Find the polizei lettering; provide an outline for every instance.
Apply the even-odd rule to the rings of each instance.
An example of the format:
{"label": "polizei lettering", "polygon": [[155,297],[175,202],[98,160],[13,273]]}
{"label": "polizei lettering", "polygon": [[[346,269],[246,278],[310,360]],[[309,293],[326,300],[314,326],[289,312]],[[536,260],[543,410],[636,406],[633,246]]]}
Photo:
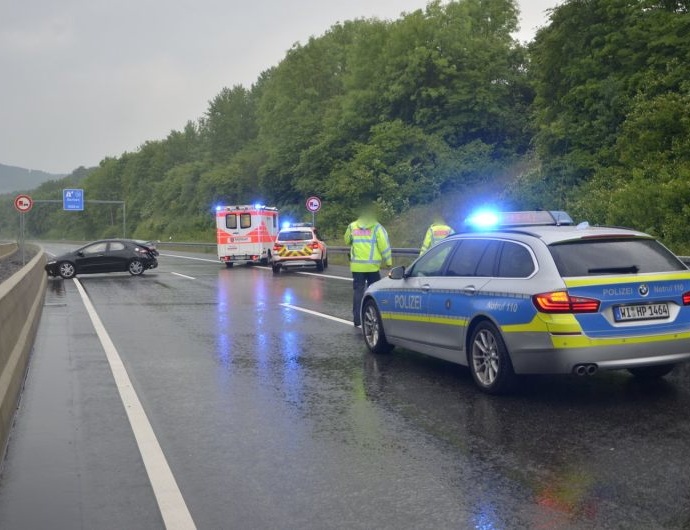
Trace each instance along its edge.
{"label": "polizei lettering", "polygon": [[418,295],[395,295],[395,308],[405,310],[421,310],[422,306],[422,297]]}
{"label": "polizei lettering", "polygon": [[633,294],[633,288],[629,287],[621,287],[617,288],[603,288],[603,296],[629,296]]}

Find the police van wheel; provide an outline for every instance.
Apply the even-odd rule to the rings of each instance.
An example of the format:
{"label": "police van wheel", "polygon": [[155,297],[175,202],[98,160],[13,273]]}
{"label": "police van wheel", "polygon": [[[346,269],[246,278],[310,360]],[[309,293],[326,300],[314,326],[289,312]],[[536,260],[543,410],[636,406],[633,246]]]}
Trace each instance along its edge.
{"label": "police van wheel", "polygon": [[515,376],[507,348],[499,331],[491,322],[481,322],[473,331],[469,345],[468,359],[470,371],[475,382],[483,391],[493,394],[501,394],[511,390],[515,381]]}
{"label": "police van wheel", "polygon": [[362,330],[366,344],[370,351],[377,354],[389,353],[394,347],[387,342],[385,335],[380,314],[373,300],[369,299],[364,304],[362,311]]}
{"label": "police van wheel", "polygon": [[233,262],[225,262],[226,268],[233,268],[234,264]]}

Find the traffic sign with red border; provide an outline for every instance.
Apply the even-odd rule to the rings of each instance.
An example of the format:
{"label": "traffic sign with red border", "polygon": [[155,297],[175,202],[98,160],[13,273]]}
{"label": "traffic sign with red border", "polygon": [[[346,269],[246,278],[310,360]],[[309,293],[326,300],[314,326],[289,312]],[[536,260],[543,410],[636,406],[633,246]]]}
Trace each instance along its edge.
{"label": "traffic sign with red border", "polygon": [[17,210],[22,213],[27,213],[32,209],[33,205],[33,201],[30,196],[22,194],[15,197],[14,201],[14,205]]}
{"label": "traffic sign with red border", "polygon": [[306,206],[307,210],[313,213],[318,211],[321,209],[322,203],[321,204],[321,199],[315,196],[313,196],[308,198],[306,202]]}

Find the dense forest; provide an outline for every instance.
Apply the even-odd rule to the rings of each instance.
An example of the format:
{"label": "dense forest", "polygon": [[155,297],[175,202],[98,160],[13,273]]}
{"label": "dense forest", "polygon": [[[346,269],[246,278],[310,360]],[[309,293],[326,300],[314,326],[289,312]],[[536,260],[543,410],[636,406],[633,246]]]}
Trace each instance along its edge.
{"label": "dense forest", "polygon": [[[339,235],[361,201],[377,200],[386,219],[398,218],[414,207],[451,194],[486,188],[493,180],[502,183],[486,201],[517,207],[564,208],[592,222],[632,226],[655,233],[679,251],[690,248],[684,231],[690,220],[690,0],[568,0],[551,12],[549,22],[528,45],[513,40],[519,13],[513,0],[461,0],[435,3],[393,21],[361,19],[334,25],[323,35],[293,46],[278,65],[263,72],[252,86],[225,88],[210,102],[204,116],[159,140],[145,142],[137,151],[105,159],[95,169],[80,168],[63,180],[46,183],[32,193],[37,198],[59,198],[62,187],[83,186],[88,199],[127,200],[128,233],[139,237],[184,240],[211,240],[212,210],[217,203],[263,202],[278,206],[293,217],[304,215],[303,199],[315,193],[325,200],[319,223],[327,233]],[[88,208],[80,215],[38,205],[26,221],[33,236],[84,239],[121,234],[122,217],[117,207]],[[17,223],[7,197],[0,212],[0,231],[9,233]],[[505,176],[515,167],[525,168],[506,183]]]}

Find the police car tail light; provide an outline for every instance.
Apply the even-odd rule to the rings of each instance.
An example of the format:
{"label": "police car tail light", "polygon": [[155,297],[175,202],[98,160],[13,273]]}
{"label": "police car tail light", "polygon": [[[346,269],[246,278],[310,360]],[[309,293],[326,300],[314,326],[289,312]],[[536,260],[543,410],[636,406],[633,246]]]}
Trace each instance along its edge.
{"label": "police car tail light", "polygon": [[274,252],[275,251],[279,251],[282,247],[282,245],[275,243],[273,247]]}
{"label": "police car tail light", "polygon": [[687,292],[682,295],[682,300],[684,305],[686,306],[690,305],[690,292]]}
{"label": "police car tail light", "polygon": [[309,246],[313,249],[317,250],[318,248],[319,250],[319,244],[316,242],[312,242]]}
{"label": "police car tail light", "polygon": [[533,301],[538,310],[545,313],[594,313],[599,311],[600,305],[600,301],[595,299],[569,295],[566,291],[556,291],[554,292],[544,293],[533,296]]}

